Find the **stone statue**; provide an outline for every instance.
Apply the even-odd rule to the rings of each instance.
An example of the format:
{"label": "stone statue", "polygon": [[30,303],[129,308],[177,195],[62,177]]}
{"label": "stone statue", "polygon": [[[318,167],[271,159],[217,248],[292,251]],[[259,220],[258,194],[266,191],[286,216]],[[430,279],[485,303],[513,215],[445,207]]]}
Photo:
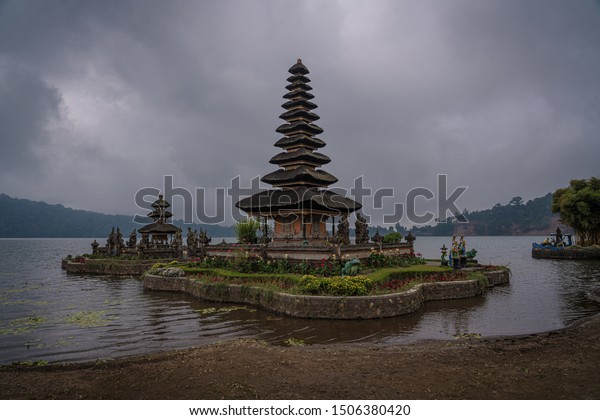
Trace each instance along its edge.
{"label": "stone statue", "polygon": [[99,243],[98,243],[95,239],[91,245],[92,247],[92,254],[97,254],[98,252]]}
{"label": "stone statue", "polygon": [[136,231],[134,228],[130,234],[129,239],[127,242],[127,246],[130,247],[135,247],[137,243],[137,236]]}
{"label": "stone statue", "polygon": [[116,248],[116,236],[114,226],[111,231],[107,240],[107,251],[109,256],[111,256],[115,254]]}
{"label": "stone statue", "polygon": [[188,249],[189,255],[193,256],[196,252],[196,246],[197,238],[195,234],[191,229],[192,228],[188,226],[187,231],[187,237],[186,241]]}
{"label": "stone statue", "polygon": [[412,246],[416,238],[412,233],[410,230],[408,234],[406,237],[406,241]]}
{"label": "stone statue", "polygon": [[340,245],[348,245],[350,244],[349,233],[349,223],[347,215],[344,215],[338,225],[338,229],[336,233]]}
{"label": "stone statue", "polygon": [[208,245],[211,242],[212,238],[207,235],[207,232],[201,229],[200,228],[200,232],[198,235],[198,241],[200,245],[204,247]]}
{"label": "stone statue", "polygon": [[383,238],[380,234],[378,228],[375,234],[371,239],[374,242],[378,244],[380,244],[383,242]]}
{"label": "stone statue", "polygon": [[181,228],[177,228],[179,229],[176,231],[175,237],[173,241],[173,248],[178,251],[181,250],[182,250],[183,245],[182,238],[182,232]]}
{"label": "stone statue", "polygon": [[142,237],[138,246],[138,249],[142,250],[148,247],[149,243],[149,238],[147,233],[142,233]]}
{"label": "stone statue", "polygon": [[355,232],[355,238],[356,244],[365,244],[369,242],[368,227],[366,220],[360,213],[356,213]]}
{"label": "stone statue", "polygon": [[119,227],[117,227],[116,237],[115,242],[116,256],[120,255],[121,251],[124,246],[124,242],[122,234]]}
{"label": "stone statue", "polygon": [[344,267],[342,268],[341,275],[344,276],[353,276],[357,275],[360,269],[360,261],[355,258],[345,263]]}

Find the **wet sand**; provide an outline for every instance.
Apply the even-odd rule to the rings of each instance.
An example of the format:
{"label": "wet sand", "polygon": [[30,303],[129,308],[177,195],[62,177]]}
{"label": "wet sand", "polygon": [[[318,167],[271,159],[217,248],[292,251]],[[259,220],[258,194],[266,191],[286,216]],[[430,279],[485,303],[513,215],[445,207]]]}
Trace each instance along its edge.
{"label": "wet sand", "polygon": [[371,345],[353,344],[280,347],[253,340],[238,340],[207,346],[98,363],[51,365],[43,367],[5,367],[0,370],[0,397],[4,399],[567,399],[600,399],[600,315],[579,322],[563,330],[526,336],[424,342],[408,345]]}

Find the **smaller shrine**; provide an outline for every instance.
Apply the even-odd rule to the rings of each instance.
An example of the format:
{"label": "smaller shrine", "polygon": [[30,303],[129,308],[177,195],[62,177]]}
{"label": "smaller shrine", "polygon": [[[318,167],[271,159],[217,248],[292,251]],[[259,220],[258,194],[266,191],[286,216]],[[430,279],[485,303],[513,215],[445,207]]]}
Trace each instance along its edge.
{"label": "smaller shrine", "polygon": [[[168,210],[171,204],[164,199],[163,195],[159,195],[157,200],[152,205],[152,210],[148,215],[153,222],[131,232],[126,242],[119,228],[113,228],[107,239],[106,246],[101,246],[95,239],[92,245],[92,255],[99,255],[108,257],[135,256],[151,259],[156,258],[182,258],[184,249],[181,229],[169,222],[173,214]],[[142,234],[139,243],[137,233]]]}
{"label": "smaller shrine", "polygon": [[167,209],[172,205],[162,197],[164,195],[159,195],[158,199],[151,205],[153,209],[148,215],[153,221],[153,222],[137,230],[143,236],[138,247],[142,249],[164,249],[169,248],[173,245],[182,245],[181,231],[181,229],[169,223],[169,219],[174,215]]}

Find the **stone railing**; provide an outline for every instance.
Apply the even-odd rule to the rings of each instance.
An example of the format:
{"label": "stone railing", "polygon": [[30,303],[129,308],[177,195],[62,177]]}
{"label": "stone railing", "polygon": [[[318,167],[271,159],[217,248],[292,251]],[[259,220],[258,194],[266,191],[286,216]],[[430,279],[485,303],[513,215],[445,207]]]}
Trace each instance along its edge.
{"label": "stone railing", "polygon": [[143,284],[148,290],[181,292],[210,301],[249,304],[271,311],[295,317],[329,319],[367,319],[391,317],[410,313],[416,311],[424,301],[466,298],[482,295],[486,288],[509,283],[509,272],[504,270],[483,273],[487,279],[487,284],[477,280],[469,280],[439,283],[422,283],[405,292],[382,295],[345,297],[296,295],[270,291],[255,286],[229,285],[219,282],[203,282],[185,277],[173,278],[150,275],[143,275]]}

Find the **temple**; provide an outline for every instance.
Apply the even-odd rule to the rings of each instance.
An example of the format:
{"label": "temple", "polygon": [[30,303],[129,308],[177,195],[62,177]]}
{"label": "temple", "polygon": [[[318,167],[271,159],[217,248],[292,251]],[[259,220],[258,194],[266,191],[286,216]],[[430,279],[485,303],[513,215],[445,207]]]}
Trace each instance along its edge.
{"label": "temple", "polygon": [[[335,241],[335,218],[339,217],[342,222],[347,224],[347,216],[362,207],[360,203],[325,189],[337,181],[337,177],[320,168],[332,159],[316,150],[326,146],[326,142],[314,136],[322,134],[324,130],[313,122],[321,118],[312,111],[318,107],[311,100],[315,97],[308,91],[312,90],[307,68],[299,58],[289,70],[288,84],[286,88],[289,92],[282,97],[288,101],[281,106],[286,110],[279,117],[286,122],[275,130],[284,136],[274,144],[284,150],[272,158],[269,163],[277,164],[280,168],[262,177],[261,181],[274,187],[241,200],[235,205],[251,216],[274,222],[274,230],[272,234],[273,245],[298,243],[305,244],[322,244]],[[330,235],[326,228],[326,222],[331,219],[332,231]]]}
{"label": "temple", "polygon": [[141,244],[147,246],[152,245],[156,247],[161,247],[169,245],[169,235],[177,234],[180,230],[178,227],[173,225],[168,222],[173,215],[168,209],[171,206],[169,202],[164,199],[163,195],[159,195],[158,199],[151,205],[153,209],[148,215],[153,221],[153,223],[144,226],[137,231],[142,235],[142,240]]}

